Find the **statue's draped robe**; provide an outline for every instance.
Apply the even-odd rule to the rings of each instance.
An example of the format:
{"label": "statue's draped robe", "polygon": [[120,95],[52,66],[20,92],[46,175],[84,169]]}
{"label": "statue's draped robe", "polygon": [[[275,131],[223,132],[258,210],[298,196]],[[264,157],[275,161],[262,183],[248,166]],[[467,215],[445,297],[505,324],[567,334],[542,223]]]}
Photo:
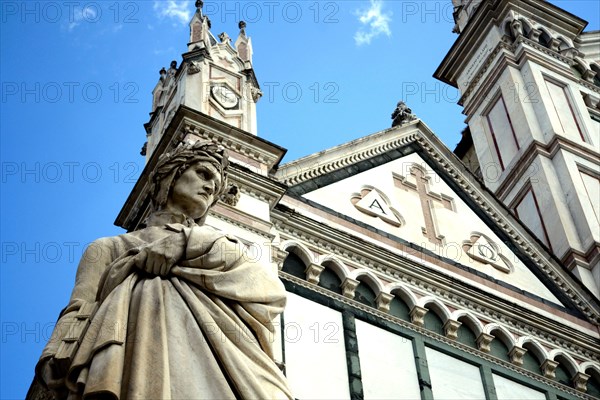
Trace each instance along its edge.
{"label": "statue's draped robe", "polygon": [[[69,345],[80,330],[81,320],[89,317],[90,321],[67,371],[66,382],[70,399],[90,398],[143,399],[285,399],[292,398],[285,379],[273,360],[272,347],[275,331],[272,320],[284,310],[285,291],[275,272],[266,266],[248,259],[240,242],[209,227],[175,224],[160,224],[120,236],[100,239],[89,245],[80,263],[70,303],[64,311],[38,365],[37,376],[51,376],[47,361],[55,356],[60,345]],[[187,244],[183,258],[164,279],[145,273],[134,265],[134,258],[140,248],[172,234],[185,234]]]}

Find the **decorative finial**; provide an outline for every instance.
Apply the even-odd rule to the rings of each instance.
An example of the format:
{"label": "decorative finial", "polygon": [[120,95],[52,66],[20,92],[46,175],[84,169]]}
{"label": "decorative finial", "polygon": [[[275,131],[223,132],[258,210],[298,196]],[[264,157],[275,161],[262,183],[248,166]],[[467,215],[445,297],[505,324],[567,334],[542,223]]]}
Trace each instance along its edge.
{"label": "decorative finial", "polygon": [[165,68],[164,67],[159,71],[160,77],[160,79],[163,80],[165,79],[167,72]]}
{"label": "decorative finial", "polygon": [[203,7],[204,2],[201,0],[196,0],[195,5],[195,7],[199,10],[201,10]]}
{"label": "decorative finial", "polygon": [[391,127],[400,126],[406,122],[409,122],[416,119],[416,115],[412,114],[412,110],[402,101],[399,101],[391,117],[393,121]]}
{"label": "decorative finial", "polygon": [[177,61],[173,60],[172,62],[171,60],[170,67],[172,69],[177,69]]}

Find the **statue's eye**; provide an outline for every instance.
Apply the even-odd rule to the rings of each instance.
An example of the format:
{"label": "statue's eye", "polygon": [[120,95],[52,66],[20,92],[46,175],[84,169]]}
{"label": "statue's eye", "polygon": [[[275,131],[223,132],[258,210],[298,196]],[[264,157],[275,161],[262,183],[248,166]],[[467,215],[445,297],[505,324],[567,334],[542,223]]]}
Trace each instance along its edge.
{"label": "statue's eye", "polygon": [[197,170],[197,175],[201,178],[208,181],[209,180],[211,179],[211,175],[210,172],[204,169],[201,169]]}

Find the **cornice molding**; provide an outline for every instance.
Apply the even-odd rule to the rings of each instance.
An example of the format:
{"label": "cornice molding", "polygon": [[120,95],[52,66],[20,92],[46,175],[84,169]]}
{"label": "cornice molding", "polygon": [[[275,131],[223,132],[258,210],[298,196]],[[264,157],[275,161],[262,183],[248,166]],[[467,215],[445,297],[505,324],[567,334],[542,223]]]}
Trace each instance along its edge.
{"label": "cornice molding", "polygon": [[515,185],[523,176],[527,172],[533,161],[538,156],[542,156],[552,160],[559,150],[564,150],[593,163],[598,163],[600,153],[594,153],[592,149],[582,145],[562,136],[554,135],[553,139],[547,144],[534,140],[515,157],[518,162],[514,165],[509,165],[507,169],[508,172],[501,183],[495,191],[495,194],[500,200],[505,201],[508,195]]}
{"label": "cornice molding", "polygon": [[466,26],[434,73],[434,77],[455,87],[458,76],[458,71],[462,71],[466,62],[464,55],[477,48],[482,39],[486,37],[485,33],[494,27],[499,27],[509,13],[514,10],[520,15],[536,20],[544,20],[562,35],[573,38],[580,34],[585,26],[585,21],[547,2],[538,0],[493,0],[482,2],[473,16],[471,16]]}
{"label": "cornice molding", "polygon": [[[281,166],[275,175],[277,179],[289,186],[294,186],[315,178],[385,153],[391,150],[405,146],[414,140],[422,123],[418,119],[400,127],[388,129],[347,143],[322,152],[287,163]],[[356,152],[354,148],[360,146],[364,147]],[[377,142],[378,140],[382,141],[373,145],[367,144],[371,142]]]}
{"label": "cornice molding", "polygon": [[[575,78],[570,68],[573,60],[549,49],[521,35],[510,45],[508,36],[504,36],[501,41],[488,56],[468,86],[462,92],[458,104],[464,106],[463,114],[472,115],[482,102],[489,98],[488,93],[493,87],[504,70],[508,66],[521,70],[527,61],[532,61],[565,78],[581,85],[595,92],[600,92],[600,88],[582,79]],[[563,64],[552,63],[530,49],[534,48],[562,63]],[[503,50],[505,50],[503,56],[499,58],[491,70],[490,69],[496,57]],[[484,83],[478,88],[480,82]]]}
{"label": "cornice molding", "polygon": [[265,238],[270,242],[274,239],[275,235],[270,232],[272,225],[271,223],[257,218],[247,213],[226,204],[219,202],[210,210],[209,215],[215,218],[223,221],[229,224],[254,233]]}
{"label": "cornice molding", "polygon": [[303,245],[314,253],[323,255],[331,254],[354,269],[370,269],[382,282],[401,283],[415,294],[422,297],[431,296],[441,299],[446,306],[453,309],[467,309],[483,321],[496,321],[504,324],[515,332],[531,334],[550,347],[554,346],[566,348],[582,357],[600,361],[600,354],[597,350],[598,340],[566,325],[562,324],[558,328],[555,320],[544,317],[521,306],[516,306],[511,302],[501,298],[490,298],[490,294],[463,282],[458,282],[454,279],[400,255],[381,248],[374,244],[354,237],[330,225],[325,226],[294,212],[290,214],[274,210],[273,221],[282,238],[299,240]]}
{"label": "cornice molding", "polygon": [[239,187],[242,192],[262,201],[268,202],[271,209],[277,204],[284,194],[287,188],[286,186],[273,179],[264,176],[232,163],[231,168],[230,177],[231,183],[238,183]]}
{"label": "cornice molding", "polygon": [[[191,134],[206,140],[210,140],[221,145],[225,148],[234,153],[240,154],[256,162],[258,168],[263,164],[267,166],[269,171],[277,166],[285,154],[286,150],[272,143],[217,120],[190,109],[186,109],[190,112],[198,114],[194,117],[185,118],[177,129],[184,135]],[[201,115],[202,119],[200,123],[198,119]]]}

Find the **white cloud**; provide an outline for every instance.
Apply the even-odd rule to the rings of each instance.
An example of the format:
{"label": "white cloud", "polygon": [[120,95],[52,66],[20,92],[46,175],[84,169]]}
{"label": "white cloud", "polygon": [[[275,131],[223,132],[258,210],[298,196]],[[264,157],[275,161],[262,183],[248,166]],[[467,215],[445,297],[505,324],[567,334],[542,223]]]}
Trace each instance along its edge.
{"label": "white cloud", "polygon": [[68,31],[70,32],[83,22],[95,23],[99,21],[98,14],[98,8],[95,6],[89,5],[82,8],[78,7],[74,7],[69,23],[67,27]]}
{"label": "white cloud", "polygon": [[189,1],[181,1],[169,0],[167,1],[162,0],[158,1],[155,1],[153,8],[157,13],[160,18],[170,18],[175,20],[183,24],[188,24],[191,19],[191,11],[192,7]]}
{"label": "white cloud", "polygon": [[357,11],[357,15],[362,27],[354,34],[355,43],[358,45],[370,44],[373,38],[383,34],[387,36],[391,36],[391,31],[389,25],[391,21],[392,12],[382,12],[383,2],[379,0],[370,0],[370,6],[367,10]]}

